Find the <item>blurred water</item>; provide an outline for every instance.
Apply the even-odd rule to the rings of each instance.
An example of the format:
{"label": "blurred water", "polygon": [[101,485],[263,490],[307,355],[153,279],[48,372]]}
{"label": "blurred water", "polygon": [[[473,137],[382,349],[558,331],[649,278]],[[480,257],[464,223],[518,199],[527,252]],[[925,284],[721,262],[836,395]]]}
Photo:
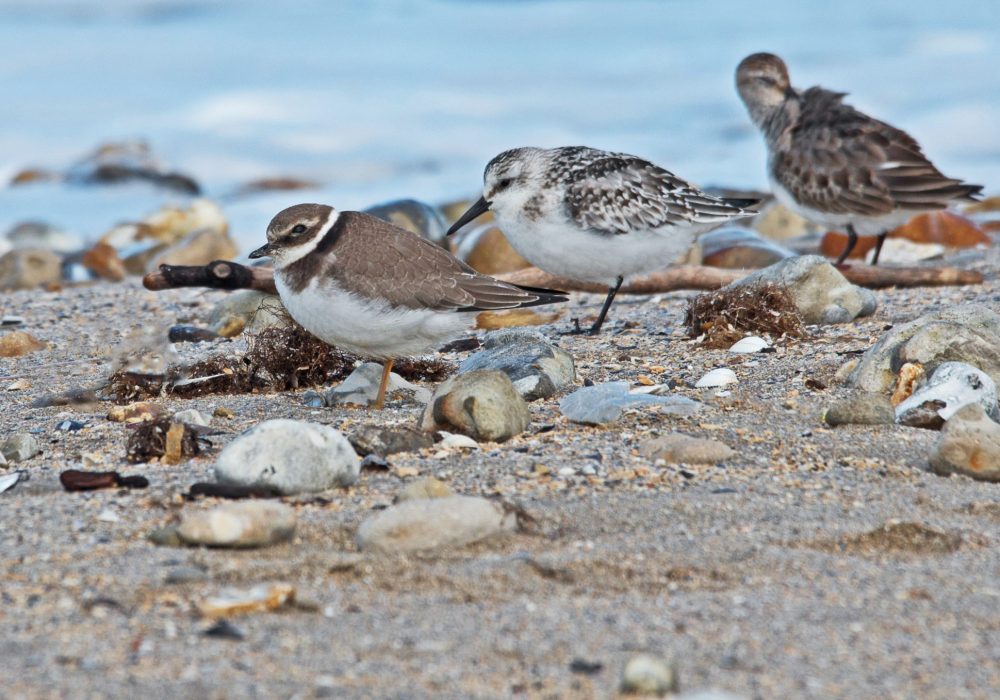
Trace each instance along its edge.
{"label": "blurred water", "polygon": [[[741,0],[487,2],[428,0],[274,2],[270,0],[0,0],[0,180],[29,165],[62,168],[103,141],[143,136],[172,167],[194,175],[214,197],[253,177],[286,175],[317,179],[327,184],[321,192],[271,194],[226,205],[244,247],[258,243],[269,217],[283,206],[307,199],[353,209],[401,196],[438,201],[474,194],[486,161],[504,148],[520,145],[585,144],[640,154],[700,183],[764,188],[764,151],[732,87],[732,71],[742,56],[761,49],[777,52],[789,61],[795,84],[819,84],[852,92],[852,103],[912,132],[943,171],[997,189],[1000,180],[1000,1],[971,2],[842,0],[835,3],[780,0],[752,3]],[[0,231],[24,218],[42,218],[94,238],[114,222],[141,216],[172,196],[144,186],[88,189],[43,185],[0,190]]]}

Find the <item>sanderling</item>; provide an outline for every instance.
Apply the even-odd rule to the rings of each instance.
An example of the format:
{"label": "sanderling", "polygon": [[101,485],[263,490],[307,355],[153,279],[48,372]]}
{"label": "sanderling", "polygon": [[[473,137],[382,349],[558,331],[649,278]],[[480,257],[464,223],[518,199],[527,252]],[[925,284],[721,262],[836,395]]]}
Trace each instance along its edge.
{"label": "sanderling", "polygon": [[802,91],[791,87],[786,64],[776,55],[758,52],[742,60],[736,71],[736,86],[751,118],[764,135],[768,150],[768,174],[776,199],[811,221],[835,229],[845,229],[850,240],[836,263],[842,264],[861,236],[878,236],[872,263],[876,265],[886,234],[918,213],[946,208],[951,200],[972,200],[983,188],[944,176],[925,156],[916,140],[901,130],[869,116],[842,102],[846,94],[815,87]]}
{"label": "sanderling", "polygon": [[375,408],[382,407],[393,359],[427,353],[470,327],[477,312],[548,304],[567,300],[560,292],[516,286],[479,273],[429,241],[368,214],[351,211],[340,212],[323,204],[298,204],[277,213],[267,228],[267,244],[250,253],[251,258],[270,256],[275,264],[274,278],[281,300],[294,320],[323,341],[355,354],[384,361],[383,373]]}
{"label": "sanderling", "polygon": [[547,272],[574,279],[607,284],[610,290],[590,334],[597,335],[623,279],[666,267],[687,250],[697,235],[735,219],[755,214],[747,208],[757,201],[721,199],[705,193],[666,170],[636,156],[584,147],[567,147],[548,149],[526,147],[505,151],[491,160],[484,171],[483,196],[449,229],[449,235],[488,210],[493,210],[497,223],[513,247],[528,261]]}

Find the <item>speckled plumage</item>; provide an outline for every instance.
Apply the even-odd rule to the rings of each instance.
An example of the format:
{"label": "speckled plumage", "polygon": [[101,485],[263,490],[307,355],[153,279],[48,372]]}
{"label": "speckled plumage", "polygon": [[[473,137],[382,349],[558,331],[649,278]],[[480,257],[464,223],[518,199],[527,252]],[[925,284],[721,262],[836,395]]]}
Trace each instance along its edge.
{"label": "speckled plumage", "polygon": [[846,94],[816,87],[801,91],[790,86],[786,64],[776,55],[760,53],[746,57],[737,70],[737,88],[755,124],[763,133],[768,150],[768,174],[777,199],[807,218],[829,228],[846,228],[851,235],[878,235],[881,240],[886,232],[905,222],[916,213],[946,208],[952,200],[970,200],[983,189],[946,176],[926,157],[917,141],[900,129],[869,116],[842,102]]}
{"label": "speckled plumage", "polygon": [[484,171],[483,198],[454,224],[449,234],[490,208],[506,238],[520,255],[543,270],[568,278],[608,284],[610,294],[591,332],[597,333],[616,291],[625,278],[658,270],[676,262],[698,235],[723,224],[756,213],[746,208],[755,201],[722,199],[708,195],[668,171],[640,157],[585,147],[539,148],[523,147],[503,152],[491,160]]}

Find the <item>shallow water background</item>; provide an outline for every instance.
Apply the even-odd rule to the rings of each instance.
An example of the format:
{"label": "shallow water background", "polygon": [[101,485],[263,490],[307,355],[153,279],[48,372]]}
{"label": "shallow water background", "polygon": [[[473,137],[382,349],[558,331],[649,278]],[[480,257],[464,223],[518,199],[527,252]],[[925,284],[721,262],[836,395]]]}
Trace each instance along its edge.
{"label": "shallow water background", "polygon": [[[314,178],[326,183],[321,191],[273,193],[225,204],[235,235],[245,249],[260,243],[269,216],[290,203],[316,199],[346,210],[406,196],[436,202],[474,194],[487,159],[511,146],[585,144],[643,155],[700,184],[764,187],[764,150],[733,89],[732,72],[743,55],[762,49],[784,55],[798,87],[816,84],[851,92],[850,102],[913,133],[944,172],[986,185],[988,193],[1000,186],[1000,2],[767,1],[493,1],[424,0],[274,2],[270,0],[11,0],[0,4],[0,180],[27,166],[63,168],[104,141],[144,137],[171,167],[193,175],[214,198],[253,178],[275,176]],[[140,185],[106,188],[39,185],[0,190],[0,232],[26,218],[42,219],[95,238],[116,221],[138,218],[177,196]]]}

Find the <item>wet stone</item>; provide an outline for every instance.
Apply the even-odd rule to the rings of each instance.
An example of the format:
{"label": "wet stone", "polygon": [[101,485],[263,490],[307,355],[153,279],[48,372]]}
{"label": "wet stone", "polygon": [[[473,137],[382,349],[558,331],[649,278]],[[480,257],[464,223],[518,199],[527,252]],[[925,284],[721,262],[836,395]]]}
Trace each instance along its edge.
{"label": "wet stone", "polygon": [[33,435],[26,433],[19,433],[10,436],[4,440],[0,447],[0,451],[8,462],[20,462],[28,460],[41,452],[41,448],[38,441]]}
{"label": "wet stone", "polygon": [[447,227],[444,220],[438,210],[428,204],[412,199],[401,199],[370,207],[364,210],[367,213],[420,236],[435,243],[444,246]]}
{"label": "wet stone", "polygon": [[889,399],[881,395],[875,394],[858,394],[832,404],[826,411],[824,419],[827,424],[834,427],[847,424],[872,425],[894,424],[895,420],[895,411]]}
{"label": "wet stone", "polygon": [[889,392],[895,386],[899,369],[906,363],[919,363],[931,374],[939,364],[950,361],[964,362],[985,372],[995,383],[1000,382],[1000,353],[996,352],[1000,344],[1000,315],[985,305],[968,303],[952,306],[922,316],[910,322],[893,327],[873,346],[865,352],[847,378],[848,385],[870,392]]}
{"label": "wet stone", "polygon": [[877,307],[877,299],[872,291],[853,285],[829,262],[820,256],[800,256],[787,259],[756,272],[729,285],[726,289],[768,284],[781,285],[788,289],[804,322],[808,324],[836,324],[849,322],[857,317],[871,315]]}
{"label": "wet stone", "polygon": [[215,341],[213,340],[223,337],[211,329],[188,325],[174,325],[168,331],[168,339],[170,342],[177,343],[189,342],[194,343]]}
{"label": "wet stone", "polygon": [[371,550],[387,553],[437,550],[465,545],[514,530],[516,526],[516,515],[508,511],[499,503],[478,497],[452,496],[444,498],[405,500],[367,518],[358,528],[357,539],[362,550]]}
{"label": "wet stone", "polygon": [[647,393],[630,392],[628,382],[621,381],[601,384],[582,388],[563,398],[559,404],[560,410],[565,417],[574,422],[595,425],[610,423],[618,419],[626,408],[647,404],[651,404],[659,407],[660,412],[675,415],[691,415],[699,410],[703,404],[683,396],[663,396]]}
{"label": "wet stone", "polygon": [[224,504],[208,510],[189,511],[183,514],[177,533],[182,542],[189,545],[235,548],[252,548],[263,547],[289,540],[293,536],[297,522],[295,511],[288,506],[278,502],[258,500]]}
{"label": "wet stone", "polygon": [[694,437],[678,433],[673,433],[647,442],[640,447],[640,452],[643,456],[655,460],[663,460],[668,463],[707,464],[713,464],[724,461],[733,457],[735,453],[730,447],[718,440]]}
{"label": "wet stone", "polygon": [[0,290],[10,290],[29,289],[41,286],[58,283],[62,278],[62,262],[58,255],[48,250],[32,249],[14,249],[0,257]]}
{"label": "wet stone", "polygon": [[29,353],[45,349],[47,346],[32,335],[23,331],[14,331],[0,335],[0,357],[10,358],[11,357],[19,357]]}
{"label": "wet stone", "polygon": [[531,329],[516,328],[490,332],[485,337],[482,350],[467,358],[458,368],[458,375],[478,370],[498,370],[509,376],[520,395],[529,401],[551,396],[574,383],[576,376],[573,358],[568,352],[551,344],[543,333]]}
{"label": "wet stone", "polygon": [[940,438],[930,458],[930,465],[933,471],[941,475],[960,474],[982,481],[1000,482],[1000,425],[991,420],[979,403],[971,403],[960,409],[945,422]]}
{"label": "wet stone", "polygon": [[478,441],[502,442],[525,431],[530,421],[527,405],[507,375],[497,370],[475,370],[449,378],[441,384],[425,408],[421,424],[422,429],[426,432],[442,430],[464,434]]}
{"label": "wet stone", "polygon": [[383,427],[373,424],[369,424],[361,427],[348,438],[358,455],[376,454],[384,457],[394,454],[405,452],[415,452],[434,445],[432,436],[410,427],[405,426]]}
{"label": "wet stone", "polygon": [[320,491],[339,486],[349,486],[357,480],[360,469],[360,461],[346,438],[338,431],[328,426],[285,419],[264,421],[236,438],[220,452],[215,468],[217,482],[243,486],[272,488],[285,495]]}

